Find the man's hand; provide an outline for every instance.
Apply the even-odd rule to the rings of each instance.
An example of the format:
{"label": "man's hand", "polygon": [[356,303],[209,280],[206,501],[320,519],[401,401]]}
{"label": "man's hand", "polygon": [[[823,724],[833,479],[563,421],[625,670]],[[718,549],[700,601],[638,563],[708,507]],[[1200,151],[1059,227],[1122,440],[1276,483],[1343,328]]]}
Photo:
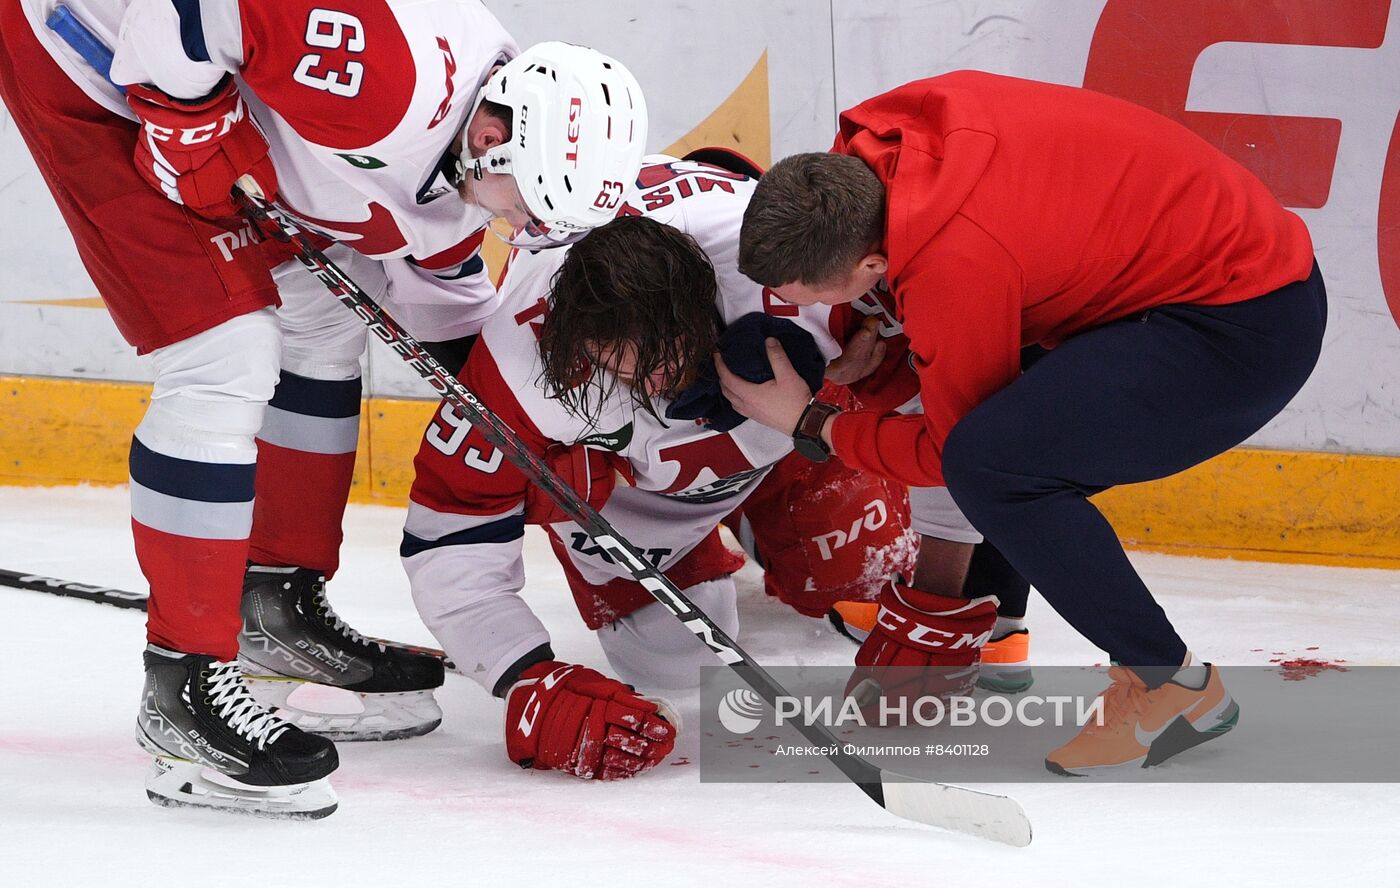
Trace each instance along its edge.
{"label": "man's hand", "polygon": [[230,196],[234,185],[242,176],[250,176],[264,200],[271,202],[277,198],[277,178],[268,153],[268,144],[251,117],[230,76],[207,97],[189,101],[178,100],[148,85],[134,84],[127,87],[127,102],[142,124],[133,157],[139,173],[155,189],[206,219],[222,222],[239,217],[239,208]]}
{"label": "man's hand", "polygon": [[862,322],[860,327],[845,344],[841,355],[827,366],[825,377],[828,381],[841,385],[849,385],[867,377],[880,365],[886,355],[886,344],[879,334],[881,319],[877,316],[867,316]]}
{"label": "man's hand", "polygon": [[663,713],[656,702],[637,696],[631,687],[586,667],[545,660],[528,668],[506,694],[506,742],[508,758],[523,767],[541,770],[559,770],[584,779],[612,780],[629,778],[655,766],[672,751],[678,729]]}
{"label": "man's hand", "polygon": [[780,342],[770,336],[765,341],[768,359],[775,378],[765,383],[751,383],[733,373],[724,362],[722,355],[716,352],[714,358],[723,394],[740,414],[787,435],[792,434],[805,408],[813,396],[811,388],[792,366]]}

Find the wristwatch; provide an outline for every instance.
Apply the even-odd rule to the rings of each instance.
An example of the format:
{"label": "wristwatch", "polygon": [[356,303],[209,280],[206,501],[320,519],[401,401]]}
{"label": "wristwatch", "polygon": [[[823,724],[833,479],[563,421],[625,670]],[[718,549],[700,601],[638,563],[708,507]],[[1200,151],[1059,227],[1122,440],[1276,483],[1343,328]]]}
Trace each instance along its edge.
{"label": "wristwatch", "polygon": [[821,432],[828,418],[840,412],[841,408],[834,404],[813,397],[802,413],[793,432],[794,448],[798,453],[815,462],[824,462],[831,456],[831,449],[822,437]]}

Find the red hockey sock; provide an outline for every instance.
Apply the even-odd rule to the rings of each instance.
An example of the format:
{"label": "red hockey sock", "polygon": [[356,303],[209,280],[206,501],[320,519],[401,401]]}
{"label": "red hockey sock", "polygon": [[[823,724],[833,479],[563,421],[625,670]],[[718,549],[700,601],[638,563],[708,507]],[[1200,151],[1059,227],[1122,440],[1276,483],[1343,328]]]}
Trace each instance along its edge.
{"label": "red hockey sock", "polygon": [[249,560],[260,565],[309,567],[331,576],[337,568],[343,516],[353,476],[358,438],[360,403],[360,379],[329,381],[308,379],[284,371],[258,437],[258,464],[254,515]]}
{"label": "red hockey sock", "polygon": [[259,439],[258,471],[251,543],[248,559],[253,563],[274,566],[295,566],[315,569],[330,577],[337,570],[339,548],[343,535],[341,526],[354,469],[355,453],[331,455],[308,453],[279,447]]}
{"label": "red hockey sock", "polygon": [[248,540],[215,540],[178,536],[150,528],[133,519],[132,526],[138,560],[151,588],[147,620],[147,639],[152,643],[180,652],[212,655],[221,660],[232,660],[238,653],[238,636],[241,626],[240,602],[248,545]]}
{"label": "red hockey sock", "polygon": [[148,610],[148,640],[182,653],[204,653],[228,660],[237,655],[237,637],[241,625],[240,604],[254,489],[254,464],[214,463],[168,455],[151,449],[138,437],[133,439],[130,460],[132,526],[137,558],[151,588]]}

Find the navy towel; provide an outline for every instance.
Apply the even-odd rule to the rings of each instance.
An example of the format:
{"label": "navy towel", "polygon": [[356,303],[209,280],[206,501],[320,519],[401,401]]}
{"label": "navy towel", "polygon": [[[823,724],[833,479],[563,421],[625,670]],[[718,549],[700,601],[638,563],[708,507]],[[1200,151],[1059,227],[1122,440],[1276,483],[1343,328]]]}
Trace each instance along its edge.
{"label": "navy towel", "polygon": [[[736,320],[722,332],[719,341],[719,350],[730,369],[737,375],[751,382],[760,383],[774,379],[767,357],[765,339],[771,337],[778,339],[793,366],[815,394],[822,386],[826,363],[811,334],[792,321],[754,311]],[[708,429],[718,432],[726,432],[736,427],[747,419],[734,409],[723,395],[712,358],[706,358],[696,382],[679,394],[665,412],[669,419],[702,420]]]}

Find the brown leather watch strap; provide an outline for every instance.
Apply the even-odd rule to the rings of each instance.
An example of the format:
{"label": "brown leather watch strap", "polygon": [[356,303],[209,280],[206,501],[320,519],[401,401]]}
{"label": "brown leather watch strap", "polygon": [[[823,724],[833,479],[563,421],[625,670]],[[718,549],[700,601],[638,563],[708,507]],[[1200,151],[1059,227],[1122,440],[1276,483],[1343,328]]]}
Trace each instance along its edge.
{"label": "brown leather watch strap", "polygon": [[796,450],[808,458],[818,462],[823,461],[830,455],[831,450],[820,434],[828,418],[840,412],[841,408],[834,404],[813,398],[802,413],[793,432],[793,437]]}

